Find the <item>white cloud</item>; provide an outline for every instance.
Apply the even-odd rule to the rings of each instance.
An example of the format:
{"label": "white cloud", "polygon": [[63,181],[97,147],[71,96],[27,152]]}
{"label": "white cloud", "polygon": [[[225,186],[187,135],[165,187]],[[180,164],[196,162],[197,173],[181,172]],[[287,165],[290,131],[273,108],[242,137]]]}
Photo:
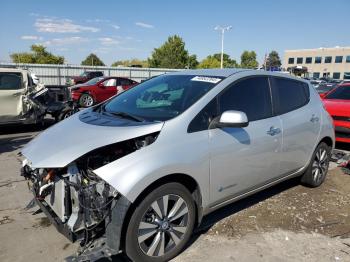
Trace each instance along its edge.
{"label": "white cloud", "polygon": [[101,19],[95,18],[97,19],[87,19],[86,22],[91,23],[107,23],[111,21],[106,19]]}
{"label": "white cloud", "polygon": [[102,37],[104,38],[100,38],[98,39],[102,45],[106,46],[117,45],[121,42],[113,38],[107,37]]}
{"label": "white cloud", "polygon": [[111,25],[113,28],[117,30],[120,29],[120,26],[116,25]]}
{"label": "white cloud", "polygon": [[152,29],[150,28],[154,28],[154,26],[153,25],[141,22],[137,22],[134,24],[140,27],[147,28]]}
{"label": "white cloud", "polygon": [[32,35],[25,35],[21,36],[21,39],[24,40],[41,40],[39,41],[43,40],[43,38],[38,36]]}
{"label": "white cloud", "polygon": [[82,44],[80,43],[86,42],[89,40],[86,38],[81,37],[77,36],[72,36],[74,37],[59,38],[55,38],[44,42],[43,45],[50,46],[56,46],[71,45]]}
{"label": "white cloud", "polygon": [[72,20],[68,19],[64,19],[44,18],[37,18],[35,24],[34,24],[38,32],[59,33],[77,33],[86,31],[93,32],[98,32],[99,30],[100,29],[94,27],[84,26],[78,24],[74,24]]}

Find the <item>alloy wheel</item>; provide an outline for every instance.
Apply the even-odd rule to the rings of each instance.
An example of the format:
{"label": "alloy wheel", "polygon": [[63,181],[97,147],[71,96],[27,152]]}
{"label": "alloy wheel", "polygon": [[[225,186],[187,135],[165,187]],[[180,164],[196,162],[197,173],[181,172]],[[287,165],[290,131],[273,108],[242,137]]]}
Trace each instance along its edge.
{"label": "alloy wheel", "polygon": [[94,102],[92,97],[89,95],[85,95],[81,98],[82,104],[84,107],[88,107],[92,106]]}
{"label": "alloy wheel", "polygon": [[325,149],[321,147],[316,153],[314,161],[312,165],[312,176],[315,182],[318,183],[326,176],[328,170],[329,162],[329,157],[327,152],[326,149]]}
{"label": "alloy wheel", "polygon": [[148,256],[157,257],[162,256],[175,248],[182,240],[188,228],[189,218],[189,214],[188,205],[182,197],[172,194],[168,194],[154,201],[141,218],[138,229],[138,242],[142,252]]}

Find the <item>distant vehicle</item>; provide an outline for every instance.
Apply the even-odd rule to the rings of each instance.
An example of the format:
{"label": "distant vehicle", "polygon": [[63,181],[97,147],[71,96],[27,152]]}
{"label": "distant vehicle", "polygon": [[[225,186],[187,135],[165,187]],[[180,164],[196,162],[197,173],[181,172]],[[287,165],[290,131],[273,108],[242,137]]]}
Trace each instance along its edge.
{"label": "distant vehicle", "polygon": [[323,80],[310,80],[310,83],[317,89],[318,88],[320,84],[324,84],[327,82]]}
{"label": "distant vehicle", "polygon": [[30,73],[26,70],[20,69],[4,68],[0,68],[0,125],[9,124],[16,124],[23,123],[27,124],[34,123],[40,123],[48,113],[58,121],[66,118],[76,112],[73,103],[70,101],[56,101],[52,93],[43,84],[35,85]]}
{"label": "distant vehicle", "polygon": [[85,71],[79,76],[71,77],[69,85],[74,85],[84,83],[94,78],[99,77],[103,77],[103,72],[99,71]]}
{"label": "distant vehicle", "polygon": [[318,187],[323,183],[327,175],[331,151],[334,146],[334,132],[332,120],[314,89],[307,81],[273,72],[238,69],[210,69],[206,70],[187,70],[166,74],[142,83],[97,106],[83,110],[36,136],[21,152],[23,157],[21,173],[29,182],[35,202],[59,231],[72,241],[80,239],[83,247],[78,256],[68,261],[95,261],[103,256],[109,256],[124,252],[134,262],[163,262],[171,260],[187,246],[194,229],[201,224],[202,217],[224,206],[293,177],[300,177],[303,183],[311,187]]}
{"label": "distant vehicle", "polygon": [[334,125],[335,127],[335,131],[336,141],[350,143],[350,83],[345,83],[347,84],[342,84],[337,87],[330,92],[323,98],[323,102],[327,111],[332,116]]}
{"label": "distant vehicle", "polygon": [[320,95],[321,97],[325,96],[325,95],[336,87],[337,87],[337,84],[335,83],[324,83],[317,86],[316,90]]}
{"label": "distant vehicle", "polygon": [[92,79],[86,83],[73,86],[69,88],[70,90],[72,99],[78,103],[82,107],[89,107],[93,105],[104,101],[115,95],[120,93],[139,83],[137,82],[126,78],[118,77],[98,77]]}

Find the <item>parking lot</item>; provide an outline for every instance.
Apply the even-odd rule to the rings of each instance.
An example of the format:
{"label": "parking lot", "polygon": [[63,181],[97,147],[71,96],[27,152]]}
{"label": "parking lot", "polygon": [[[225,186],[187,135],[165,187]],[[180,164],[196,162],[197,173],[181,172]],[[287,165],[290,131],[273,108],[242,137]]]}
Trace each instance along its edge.
{"label": "parking lot", "polygon": [[[333,165],[326,181],[321,187],[313,189],[300,186],[297,179],[288,181],[221,209],[205,218],[201,227],[193,237],[191,243],[183,253],[174,260],[179,261],[297,261],[350,261],[350,197],[348,193],[350,189],[350,176],[345,174]],[[47,126],[20,126],[22,127],[1,128],[0,141],[0,261],[61,261],[66,257],[74,253],[78,245],[72,244],[56,231],[43,214],[32,215],[37,208],[26,210],[25,207],[32,197],[23,178],[19,176],[20,160],[17,154],[20,148]],[[113,257],[113,261],[125,261],[125,256]],[[348,149],[343,145],[339,146],[343,149]]]}

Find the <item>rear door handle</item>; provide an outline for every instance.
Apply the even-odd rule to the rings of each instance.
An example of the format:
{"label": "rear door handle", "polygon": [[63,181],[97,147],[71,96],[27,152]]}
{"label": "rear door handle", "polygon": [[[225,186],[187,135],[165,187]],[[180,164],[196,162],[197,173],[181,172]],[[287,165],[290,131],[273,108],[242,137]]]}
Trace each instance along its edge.
{"label": "rear door handle", "polygon": [[319,121],[319,117],[315,116],[315,114],[313,114],[310,120],[310,122],[315,123],[317,123]]}
{"label": "rear door handle", "polygon": [[280,128],[276,128],[272,126],[271,126],[269,130],[267,132],[268,135],[273,136],[278,134],[281,133],[281,129]]}

